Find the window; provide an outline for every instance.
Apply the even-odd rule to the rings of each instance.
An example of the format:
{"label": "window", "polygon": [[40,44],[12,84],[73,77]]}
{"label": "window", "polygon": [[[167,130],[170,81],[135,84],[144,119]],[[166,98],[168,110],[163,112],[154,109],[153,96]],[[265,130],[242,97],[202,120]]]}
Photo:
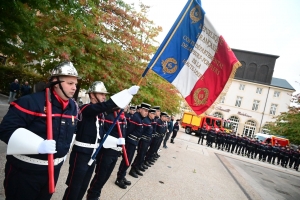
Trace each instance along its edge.
{"label": "window", "polygon": [[256,127],[256,123],[254,121],[250,120],[248,120],[245,124],[243,131],[243,135],[250,137],[255,133]]}
{"label": "window", "polygon": [[277,114],[276,113],[277,105],[275,104],[271,104],[270,114],[273,115]]}
{"label": "window", "polygon": [[240,97],[238,96],[236,100],[235,106],[240,107],[241,105],[242,97]]}
{"label": "window", "polygon": [[262,92],[262,88],[257,88],[256,91],[257,94],[261,94]]}
{"label": "window", "polygon": [[244,90],[245,86],[244,84],[240,84],[239,89],[240,90]]}
{"label": "window", "polygon": [[274,97],[279,97],[280,93],[279,91],[274,91]]}
{"label": "window", "polygon": [[212,115],[215,117],[219,118],[223,118],[223,117],[222,113],[218,112],[216,112]]}
{"label": "window", "polygon": [[222,96],[220,102],[220,103],[224,103],[225,101],[225,96]]}
{"label": "window", "polygon": [[260,101],[258,100],[254,100],[253,103],[252,109],[253,111],[257,111],[258,109],[258,108]]}
{"label": "window", "polygon": [[239,123],[239,118],[235,116],[231,116],[229,119],[229,120],[232,124],[232,126],[235,132],[237,132]]}

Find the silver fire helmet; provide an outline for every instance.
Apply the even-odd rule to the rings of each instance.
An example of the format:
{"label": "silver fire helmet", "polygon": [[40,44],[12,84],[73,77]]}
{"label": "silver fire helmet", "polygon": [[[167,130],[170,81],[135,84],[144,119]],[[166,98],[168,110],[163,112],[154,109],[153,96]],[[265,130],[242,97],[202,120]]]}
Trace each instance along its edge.
{"label": "silver fire helmet", "polygon": [[64,62],[63,62],[58,65],[52,70],[51,77],[60,76],[69,76],[78,77],[76,78],[81,79],[81,77],[79,77],[77,71],[73,65],[72,62],[66,61]]}
{"label": "silver fire helmet", "polygon": [[87,92],[86,92],[87,94],[92,93],[99,93],[108,94],[107,90],[103,82],[99,81],[95,81],[89,88]]}

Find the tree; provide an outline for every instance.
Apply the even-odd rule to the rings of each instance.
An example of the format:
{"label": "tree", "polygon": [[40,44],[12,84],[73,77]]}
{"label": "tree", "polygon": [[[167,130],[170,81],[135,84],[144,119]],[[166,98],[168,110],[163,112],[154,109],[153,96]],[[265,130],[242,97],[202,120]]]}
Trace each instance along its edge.
{"label": "tree", "polygon": [[[151,57],[157,49],[155,37],[162,31],[161,27],[156,27],[153,22],[145,17],[149,7],[140,3],[140,12],[135,11],[133,5],[129,5],[120,0],[83,0],[77,1],[55,0],[17,0],[13,1],[0,1],[0,52],[7,56],[7,63],[13,66],[22,65],[25,69],[31,69],[42,75],[46,79],[49,75],[49,70],[63,60],[69,60],[73,62],[82,78],[82,87],[87,88],[93,81],[100,80],[104,82],[109,92],[114,93],[139,82],[141,75],[149,62]],[[171,85],[153,73],[149,72],[142,82],[140,91],[137,96],[133,99],[133,103],[138,104],[142,102],[147,102],[154,105],[159,105],[168,112],[178,112],[180,99]]]}
{"label": "tree", "polygon": [[298,104],[298,106],[292,106],[288,108],[290,109],[286,112],[281,113],[280,115],[276,117],[276,121],[274,122],[269,122],[265,128],[269,129],[272,134],[277,135],[284,136],[290,140],[290,142],[295,144],[300,145],[300,98],[300,94],[297,94],[292,96],[292,100],[293,102]]}

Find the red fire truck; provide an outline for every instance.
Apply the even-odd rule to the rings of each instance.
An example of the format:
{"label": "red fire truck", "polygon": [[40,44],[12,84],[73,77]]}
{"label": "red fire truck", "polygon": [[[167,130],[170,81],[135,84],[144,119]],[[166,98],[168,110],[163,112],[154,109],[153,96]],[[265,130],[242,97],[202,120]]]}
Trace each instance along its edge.
{"label": "red fire truck", "polygon": [[181,122],[181,127],[184,128],[185,128],[185,132],[190,135],[193,131],[196,135],[199,135],[199,130],[205,125],[206,125],[206,129],[210,131],[211,127],[215,127],[216,132],[220,131],[224,131],[228,133],[230,133],[232,128],[232,126],[230,122],[226,120],[212,116],[202,115],[199,116],[194,114],[195,113],[188,112],[184,112]]}

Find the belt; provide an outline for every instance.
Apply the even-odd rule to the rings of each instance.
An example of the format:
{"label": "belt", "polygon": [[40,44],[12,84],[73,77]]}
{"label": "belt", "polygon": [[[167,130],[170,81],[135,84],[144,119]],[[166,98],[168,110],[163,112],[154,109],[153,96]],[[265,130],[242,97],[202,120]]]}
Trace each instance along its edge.
{"label": "belt", "polygon": [[[22,161],[33,164],[42,165],[48,165],[48,160],[42,160],[34,158],[28,157],[29,156],[19,155],[12,155],[16,158]],[[64,161],[65,157],[61,158],[58,158],[54,159],[54,165],[57,165],[63,161]]]}
{"label": "belt", "polygon": [[79,147],[91,148],[95,149],[98,148],[99,144],[92,144],[80,142],[75,140],[74,145],[81,146]]}
{"label": "belt", "polygon": [[147,140],[151,140],[151,137],[148,137],[144,135],[142,135],[141,139]]}
{"label": "belt", "polygon": [[128,138],[135,141],[139,141],[139,138],[131,134],[130,135],[129,133]]}
{"label": "belt", "polygon": [[116,151],[122,151],[122,147],[112,147],[111,149],[115,150]]}

